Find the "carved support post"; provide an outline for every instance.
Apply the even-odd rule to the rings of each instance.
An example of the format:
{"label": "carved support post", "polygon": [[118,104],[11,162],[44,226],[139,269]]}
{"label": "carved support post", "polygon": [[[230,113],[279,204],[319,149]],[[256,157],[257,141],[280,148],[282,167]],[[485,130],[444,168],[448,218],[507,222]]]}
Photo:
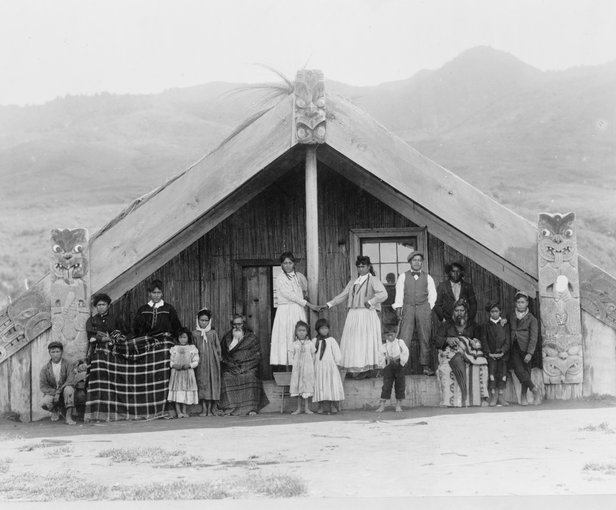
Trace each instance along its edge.
{"label": "carved support post", "polygon": [[[312,303],[318,303],[319,261],[318,213],[317,165],[316,146],[307,147],[306,154],[305,181],[306,205],[306,247],[307,269],[308,291],[309,301]],[[316,315],[311,318],[315,319]]]}
{"label": "carved support post", "polygon": [[538,223],[539,294],[541,313],[541,324],[543,340],[543,362],[544,380],[547,398],[558,399],[582,398],[583,368],[583,355],[581,327],[580,289],[578,267],[577,239],[574,223],[575,213],[559,214],[540,213]]}
{"label": "carved support post", "polygon": [[89,270],[89,238],[87,229],[61,230],[55,229],[51,231],[51,259],[50,263],[51,275],[51,285],[50,289],[51,307],[52,339],[64,343],[64,357],[71,362],[86,357],[88,342],[85,326],[86,322],[90,315],[89,296],[90,285]]}

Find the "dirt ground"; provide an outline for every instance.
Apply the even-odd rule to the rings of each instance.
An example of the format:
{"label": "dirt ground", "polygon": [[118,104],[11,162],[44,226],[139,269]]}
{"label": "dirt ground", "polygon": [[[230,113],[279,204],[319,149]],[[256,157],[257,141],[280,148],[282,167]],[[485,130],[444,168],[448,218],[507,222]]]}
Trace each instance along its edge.
{"label": "dirt ground", "polygon": [[[537,407],[514,407],[489,409],[447,409],[417,408],[397,414],[391,409],[380,415],[367,411],[346,411],[339,416],[265,414],[253,417],[218,417],[79,425],[72,427],[47,421],[25,424],[3,421],[0,426],[0,501],[14,498],[7,489],[12,481],[27,475],[49,476],[54,473],[71,473],[86,480],[95,480],[103,486],[161,484],[177,481],[201,483],[234,480],[254,475],[273,477],[284,475],[300,481],[306,489],[301,495],[311,498],[450,496],[608,494],[616,492],[616,402],[608,401],[553,402]],[[146,459],[130,459],[128,453],[156,449],[154,457]],[[108,456],[112,448],[120,458]]]}

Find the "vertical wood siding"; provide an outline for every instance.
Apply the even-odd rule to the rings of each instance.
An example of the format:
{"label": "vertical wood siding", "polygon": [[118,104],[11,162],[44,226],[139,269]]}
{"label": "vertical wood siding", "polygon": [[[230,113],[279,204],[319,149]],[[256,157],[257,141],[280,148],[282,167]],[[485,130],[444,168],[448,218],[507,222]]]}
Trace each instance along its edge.
{"label": "vertical wood siding", "polygon": [[[112,305],[113,312],[120,315],[128,323],[138,307],[147,301],[147,283],[156,277],[164,283],[164,299],[176,307],[182,324],[194,329],[195,313],[206,304],[214,312],[213,325],[222,334],[229,329],[229,319],[233,313],[245,313],[242,288],[242,263],[249,265],[270,265],[277,262],[280,253],[288,250],[293,252],[298,260],[297,270],[305,273],[305,219],[304,170],[303,163],[290,171],[227,219],[205,234],[196,242],[135,287]],[[310,295],[312,302],[323,304],[340,292],[352,276],[349,271],[349,230],[356,229],[413,227],[418,226],[331,169],[319,162],[318,180],[320,262],[319,289],[317,299]],[[514,289],[428,232],[429,268],[436,284],[446,278],[444,267],[447,262],[460,261],[466,266],[466,279],[473,284],[478,298],[478,320],[485,322],[487,315],[482,309],[490,299],[499,299],[506,310],[513,310]],[[330,319],[332,335],[339,341],[347,312],[342,304],[324,314]],[[263,338],[262,343],[268,343],[270,338]]]}

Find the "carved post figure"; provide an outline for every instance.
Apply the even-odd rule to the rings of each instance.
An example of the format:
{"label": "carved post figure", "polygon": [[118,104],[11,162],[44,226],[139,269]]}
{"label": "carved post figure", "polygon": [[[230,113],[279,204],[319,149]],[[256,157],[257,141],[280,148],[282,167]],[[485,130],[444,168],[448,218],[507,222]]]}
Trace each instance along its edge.
{"label": "carved post figure", "polygon": [[88,342],[85,326],[86,322],[90,315],[89,298],[89,278],[88,233],[86,229],[53,229],[51,233],[51,288],[50,286],[52,335],[53,340],[62,342],[64,349],[64,357],[70,361],[75,361],[85,358],[88,346]]}
{"label": "carved post figure", "polygon": [[319,70],[299,70],[296,76],[294,95],[295,129],[294,133],[298,143],[311,144],[319,144],[325,142],[326,130],[326,104],[323,73]]}
{"label": "carved post figure", "polygon": [[574,227],[575,213],[555,214],[540,213],[538,223],[539,290],[543,344],[543,361],[544,379],[547,398],[569,399],[582,397],[583,370],[579,276],[576,232]]}

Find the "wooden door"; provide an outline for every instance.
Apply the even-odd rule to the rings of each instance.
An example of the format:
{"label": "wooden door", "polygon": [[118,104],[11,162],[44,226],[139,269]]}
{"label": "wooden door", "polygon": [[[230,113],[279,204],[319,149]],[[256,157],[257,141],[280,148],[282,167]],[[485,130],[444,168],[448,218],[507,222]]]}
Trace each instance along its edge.
{"label": "wooden door", "polygon": [[244,313],[246,317],[248,328],[252,330],[260,341],[261,349],[261,379],[272,379],[272,373],[269,362],[271,337],[272,319],[272,279],[270,266],[249,266],[242,268],[244,296]]}

